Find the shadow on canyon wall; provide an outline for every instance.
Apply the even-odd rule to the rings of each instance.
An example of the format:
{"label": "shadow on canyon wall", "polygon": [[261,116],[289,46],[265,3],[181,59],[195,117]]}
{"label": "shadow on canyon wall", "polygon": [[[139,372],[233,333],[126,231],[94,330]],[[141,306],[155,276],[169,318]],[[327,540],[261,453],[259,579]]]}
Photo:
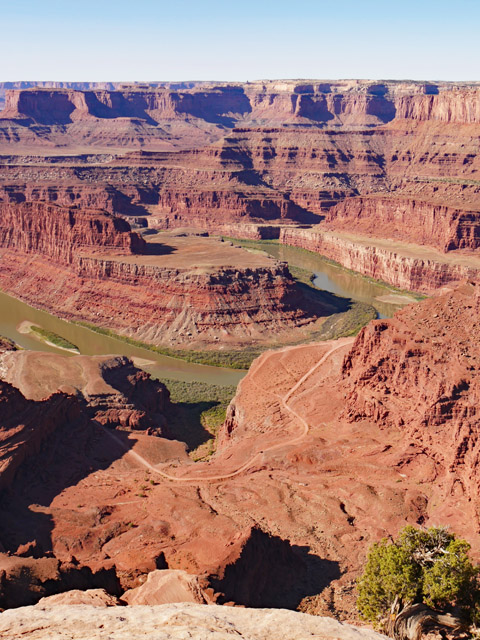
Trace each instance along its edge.
{"label": "shadow on canyon wall", "polygon": [[226,567],[224,574],[211,580],[213,588],[222,594],[219,602],[223,603],[231,601],[248,607],[263,608],[279,608],[296,609],[303,598],[318,594],[334,580],[340,578],[340,570],[337,562],[321,558],[311,553],[309,547],[293,545],[277,536],[272,536],[255,527],[235,563]]}

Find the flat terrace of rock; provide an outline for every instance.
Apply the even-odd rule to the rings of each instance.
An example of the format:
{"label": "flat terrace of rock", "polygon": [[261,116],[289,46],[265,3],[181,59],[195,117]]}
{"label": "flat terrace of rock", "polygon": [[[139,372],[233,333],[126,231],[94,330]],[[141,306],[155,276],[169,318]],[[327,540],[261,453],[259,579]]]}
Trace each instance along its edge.
{"label": "flat terrace of rock", "polygon": [[133,255],[109,256],[107,259],[125,263],[176,269],[188,269],[194,271],[204,272],[221,270],[230,268],[245,269],[254,269],[272,266],[275,262],[272,258],[261,252],[248,251],[243,248],[235,246],[230,242],[222,242],[219,238],[203,236],[195,235],[195,231],[175,229],[175,231],[165,232],[154,235],[144,235],[153,254],[149,255]]}

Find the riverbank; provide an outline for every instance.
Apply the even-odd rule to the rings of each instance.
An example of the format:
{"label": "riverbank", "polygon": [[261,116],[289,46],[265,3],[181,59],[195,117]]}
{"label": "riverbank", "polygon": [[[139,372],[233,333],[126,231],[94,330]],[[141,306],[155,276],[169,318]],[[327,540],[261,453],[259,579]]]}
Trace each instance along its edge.
{"label": "riverbank", "polygon": [[372,305],[377,310],[379,317],[390,317],[401,307],[425,298],[425,294],[420,294],[393,286],[384,281],[373,278],[343,266],[339,263],[316,252],[300,247],[283,244],[276,240],[258,240],[230,238],[225,238],[252,251],[262,251],[279,260],[286,261],[292,274],[297,270],[296,275],[301,281],[305,281],[305,277],[298,270],[307,271],[314,274],[312,281],[316,288],[336,295]]}
{"label": "riverbank", "polygon": [[40,326],[61,336],[78,347],[81,355],[124,355],[137,361],[139,365],[154,376],[160,378],[167,378],[183,382],[202,382],[223,386],[236,386],[246,371],[219,367],[211,367],[157,354],[150,350],[132,346],[123,341],[110,336],[105,336],[36,308],[0,291],[0,333],[21,348],[52,353],[63,353],[68,356],[74,356],[72,352],[60,350],[57,346],[37,339],[29,332],[19,332],[18,328],[23,322]]}

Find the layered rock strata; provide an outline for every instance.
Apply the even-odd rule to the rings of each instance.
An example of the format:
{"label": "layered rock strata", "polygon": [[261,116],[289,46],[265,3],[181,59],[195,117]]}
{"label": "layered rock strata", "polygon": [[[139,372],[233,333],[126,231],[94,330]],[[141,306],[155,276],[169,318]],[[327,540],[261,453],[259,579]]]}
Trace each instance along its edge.
{"label": "layered rock strata", "polygon": [[[475,422],[477,418],[478,286],[470,284],[406,308],[390,320],[373,321],[358,337],[263,352],[241,382],[218,438],[216,453],[209,461],[194,463],[186,454],[184,443],[137,432],[123,432],[72,423],[58,426],[41,448],[16,469],[15,483],[3,492],[0,503],[0,537],[4,550],[29,562],[51,553],[59,563],[75,564],[95,575],[100,571],[113,571],[120,591],[139,587],[152,570],[181,570],[208,582],[207,596],[221,603],[297,608],[316,613],[331,611],[344,618],[355,612],[354,580],[364,564],[367,548],[382,537],[396,534],[406,523],[448,525],[472,543],[474,558],[478,558],[478,447]],[[35,541],[24,533],[35,531]],[[39,598],[46,590],[34,588]]]}
{"label": "layered rock strata", "polygon": [[411,305],[396,313],[394,318],[387,321],[374,321],[361,331],[343,365],[343,375],[348,389],[345,404],[345,414],[349,420],[373,419],[385,433],[394,429],[402,433],[411,446],[422,447],[428,457],[435,460],[437,469],[437,482],[443,483],[452,496],[458,496],[472,503],[476,513],[474,527],[478,528],[480,513],[477,499],[480,480],[478,473],[480,449],[477,426],[480,389],[478,340],[480,336],[480,289],[478,285],[466,284],[451,292],[430,300],[427,304]]}
{"label": "layered rock strata", "polygon": [[[479,90],[477,84],[374,82],[363,81],[319,82],[287,81],[228,85],[199,84],[183,85],[106,87],[82,91],[50,89],[13,91],[0,123],[7,152],[0,163],[0,196],[5,202],[38,201],[100,208],[132,217],[136,223],[163,229],[191,225],[223,233],[230,225],[259,224],[324,223],[330,231],[353,231],[376,238],[426,245],[444,252],[479,250],[480,168],[477,146]],[[452,278],[440,274],[445,267],[419,265],[418,272],[426,271],[422,291]],[[412,270],[398,253],[392,252],[396,272]],[[416,279],[416,275],[389,279],[389,269],[383,269],[383,278],[393,284]],[[35,155],[35,146],[50,145],[49,156]],[[58,153],[57,145],[65,144],[71,155]]]}
{"label": "layered rock strata", "polygon": [[26,254],[38,254],[48,257],[61,264],[72,264],[80,253],[92,254],[103,251],[112,254],[128,254],[141,253],[146,247],[145,241],[136,233],[131,232],[129,224],[124,220],[101,211],[81,210],[74,207],[66,208],[39,202],[25,202],[20,204],[0,203],[0,247]]}
{"label": "layered rock strata", "polygon": [[[65,318],[90,322],[148,342],[159,343],[188,343],[198,339],[210,344],[219,340],[219,333],[226,341],[265,339],[276,333],[311,323],[325,312],[310,303],[296,286],[285,264],[262,258],[255,258],[242,250],[228,247],[214,240],[193,238],[192,243],[165,237],[165,242],[145,242],[123,219],[108,213],[46,204],[24,202],[16,204],[0,202],[0,240],[2,266],[0,282],[4,290],[38,307],[50,310]],[[217,253],[224,255],[225,265],[215,257]]]}
{"label": "layered rock strata", "polygon": [[444,257],[441,253],[418,245],[402,244],[364,236],[359,236],[349,233],[324,230],[323,228],[315,227],[311,229],[281,228],[279,234],[281,243],[313,251],[339,263],[344,267],[358,272],[366,276],[381,280],[401,289],[429,294],[445,285],[467,279],[480,280],[480,259],[475,255],[466,256],[462,255]]}
{"label": "layered rock strata", "polygon": [[434,247],[444,252],[461,249],[473,251],[480,248],[480,210],[465,210],[430,202],[396,197],[386,197],[373,196],[367,197],[348,198],[329,210],[325,222],[335,230],[353,231],[374,236],[380,233],[385,237]]}

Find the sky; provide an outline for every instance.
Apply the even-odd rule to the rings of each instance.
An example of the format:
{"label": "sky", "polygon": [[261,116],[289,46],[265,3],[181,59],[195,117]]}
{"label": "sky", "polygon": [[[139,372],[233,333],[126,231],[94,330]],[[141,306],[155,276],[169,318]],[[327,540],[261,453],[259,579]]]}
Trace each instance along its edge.
{"label": "sky", "polygon": [[440,80],[480,80],[480,0],[262,0],[0,0],[0,80],[129,81],[219,80],[234,81],[287,78],[324,79],[350,78]]}

